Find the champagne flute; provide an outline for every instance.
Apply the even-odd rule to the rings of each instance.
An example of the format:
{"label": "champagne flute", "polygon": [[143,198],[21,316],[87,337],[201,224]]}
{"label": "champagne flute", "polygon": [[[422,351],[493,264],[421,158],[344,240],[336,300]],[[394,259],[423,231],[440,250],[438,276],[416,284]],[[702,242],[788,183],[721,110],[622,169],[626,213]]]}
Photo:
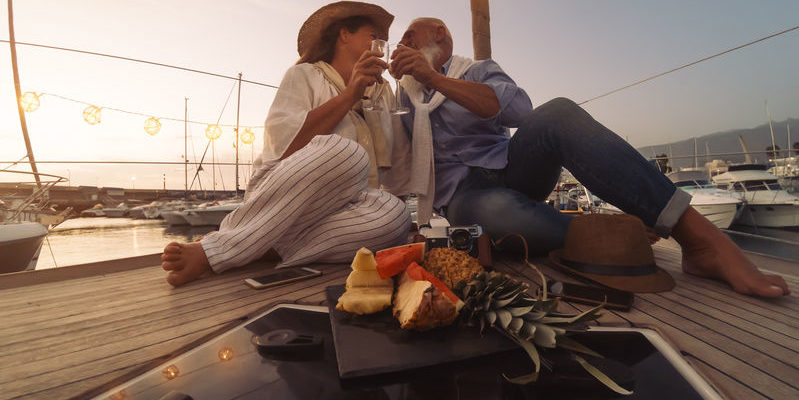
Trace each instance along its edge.
{"label": "champagne flute", "polygon": [[[377,82],[372,87],[372,92],[369,97],[365,97],[362,106],[363,110],[372,111],[379,111],[383,108],[377,103],[379,102],[383,87],[383,83]],[[374,39],[371,43],[371,51],[376,51],[384,53],[384,55],[388,54],[388,45],[387,41],[380,39]]]}
{"label": "champagne flute", "polygon": [[[394,78],[396,86],[395,96],[395,100],[392,108],[390,112],[395,115],[400,115],[407,114],[410,112],[409,108],[403,105],[402,100],[403,102],[402,94],[403,90],[399,79]],[[395,44],[395,50],[401,46],[404,46],[401,44]],[[386,60],[388,62],[390,62],[390,58],[387,53]]]}

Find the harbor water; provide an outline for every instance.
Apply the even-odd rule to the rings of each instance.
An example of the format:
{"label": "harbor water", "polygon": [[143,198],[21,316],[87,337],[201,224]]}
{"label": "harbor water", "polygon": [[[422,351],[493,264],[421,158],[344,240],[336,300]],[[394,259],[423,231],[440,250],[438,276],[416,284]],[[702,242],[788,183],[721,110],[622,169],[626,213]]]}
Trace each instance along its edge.
{"label": "harbor water", "polygon": [[121,258],[160,253],[166,244],[173,241],[184,242],[193,241],[216,228],[210,226],[194,227],[187,225],[170,227],[165,221],[160,219],[152,220],[142,219],[97,217],[99,218],[81,218],[69,219],[51,230],[42,246],[37,263],[36,269],[42,269],[95,262]]}
{"label": "harbor water", "polygon": [[[37,264],[37,269],[43,269],[144,255],[160,253],[166,244],[173,241],[184,242],[196,240],[216,228],[210,226],[194,227],[187,225],[169,227],[166,221],[124,218],[79,218],[67,220],[52,230],[43,244]],[[792,261],[799,263],[799,230],[774,229],[733,226],[733,230],[725,231],[737,244],[746,250]]]}

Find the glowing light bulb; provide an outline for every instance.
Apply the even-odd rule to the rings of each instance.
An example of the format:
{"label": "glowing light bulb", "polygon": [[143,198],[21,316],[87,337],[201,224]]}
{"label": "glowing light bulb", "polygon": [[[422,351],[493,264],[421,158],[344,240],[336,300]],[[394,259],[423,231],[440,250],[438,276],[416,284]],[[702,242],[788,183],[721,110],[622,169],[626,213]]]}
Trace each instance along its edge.
{"label": "glowing light bulb", "polygon": [[252,128],[245,128],[244,132],[242,133],[240,137],[242,142],[246,144],[252,144],[255,140],[255,135],[251,129]]}
{"label": "glowing light bulb", "polygon": [[162,373],[166,379],[171,380],[175,378],[179,375],[180,372],[177,366],[173,364],[171,364],[162,371]]}
{"label": "glowing light bulb", "polygon": [[220,137],[222,132],[221,128],[217,125],[213,124],[214,125],[208,125],[205,131],[205,134],[208,139],[213,140],[214,140]]}
{"label": "glowing light bulb", "polygon": [[227,347],[220,349],[218,353],[218,356],[221,361],[228,361],[232,359],[234,355],[234,353],[232,349]]}
{"label": "glowing light bulb", "polygon": [[150,117],[145,121],[144,125],[144,129],[146,133],[152,136],[152,135],[156,135],[160,130],[162,125],[158,119],[154,117]]}
{"label": "glowing light bulb", "polygon": [[85,121],[91,125],[97,124],[101,122],[101,112],[102,108],[92,105],[91,105],[84,109],[83,113],[83,117]]}
{"label": "glowing light bulb", "polygon": [[20,103],[22,107],[25,112],[32,112],[38,109],[40,105],[39,97],[36,93],[32,92],[24,92],[20,99]]}

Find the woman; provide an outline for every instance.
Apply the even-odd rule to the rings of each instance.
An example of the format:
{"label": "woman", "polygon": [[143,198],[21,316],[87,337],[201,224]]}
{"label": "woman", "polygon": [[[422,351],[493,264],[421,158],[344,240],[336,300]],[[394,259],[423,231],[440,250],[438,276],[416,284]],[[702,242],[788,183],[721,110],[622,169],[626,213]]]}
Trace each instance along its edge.
{"label": "woman", "polygon": [[[380,74],[388,66],[380,57],[381,53],[370,51],[371,40],[379,38],[386,39],[393,16],[377,5],[349,1],[330,4],[319,9],[306,20],[298,35],[299,62],[286,72],[266,119],[264,151],[258,159],[242,205],[223,220],[219,230],[194,243],[169,243],[164,250],[161,263],[170,284],[178,286],[198,278],[209,271],[218,273],[256,260],[272,249],[283,259],[278,268],[315,262],[343,262],[349,260],[360,246],[375,249],[406,243],[411,219],[404,203],[396,197],[376,187],[382,186],[402,196],[402,184],[392,177],[389,170],[392,162],[408,162],[401,156],[407,153],[407,141],[404,134],[398,134],[399,143],[394,144],[390,116],[386,111],[362,111],[361,100],[376,90],[366,90],[383,84]],[[386,87],[379,99],[386,104],[391,95]]]}

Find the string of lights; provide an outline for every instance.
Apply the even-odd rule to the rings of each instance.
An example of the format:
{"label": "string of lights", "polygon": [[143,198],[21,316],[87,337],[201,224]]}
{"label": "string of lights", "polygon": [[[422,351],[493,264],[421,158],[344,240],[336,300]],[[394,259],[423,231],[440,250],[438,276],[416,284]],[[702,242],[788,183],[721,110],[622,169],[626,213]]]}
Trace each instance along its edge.
{"label": "string of lights", "polygon": [[[44,92],[35,92],[29,91],[22,94],[20,102],[24,111],[30,113],[39,109],[41,105],[41,98],[47,96],[87,106],[83,111],[82,115],[84,120],[91,125],[96,125],[102,121],[102,110],[108,110],[116,112],[139,116],[147,118],[144,123],[144,129],[147,134],[154,135],[160,131],[162,125],[160,120],[180,122],[184,122],[183,119],[164,117],[156,117],[151,114],[105,106],[97,106],[92,103],[56,94]],[[195,124],[206,125],[205,133],[207,138],[211,140],[218,139],[222,134],[222,127],[235,128],[237,125],[229,124],[219,124],[219,118],[216,123],[211,123],[191,120],[187,121],[190,124]],[[262,129],[262,126],[249,126],[239,125],[243,130],[240,136],[240,140],[246,144],[252,144],[255,139],[254,129]]]}

